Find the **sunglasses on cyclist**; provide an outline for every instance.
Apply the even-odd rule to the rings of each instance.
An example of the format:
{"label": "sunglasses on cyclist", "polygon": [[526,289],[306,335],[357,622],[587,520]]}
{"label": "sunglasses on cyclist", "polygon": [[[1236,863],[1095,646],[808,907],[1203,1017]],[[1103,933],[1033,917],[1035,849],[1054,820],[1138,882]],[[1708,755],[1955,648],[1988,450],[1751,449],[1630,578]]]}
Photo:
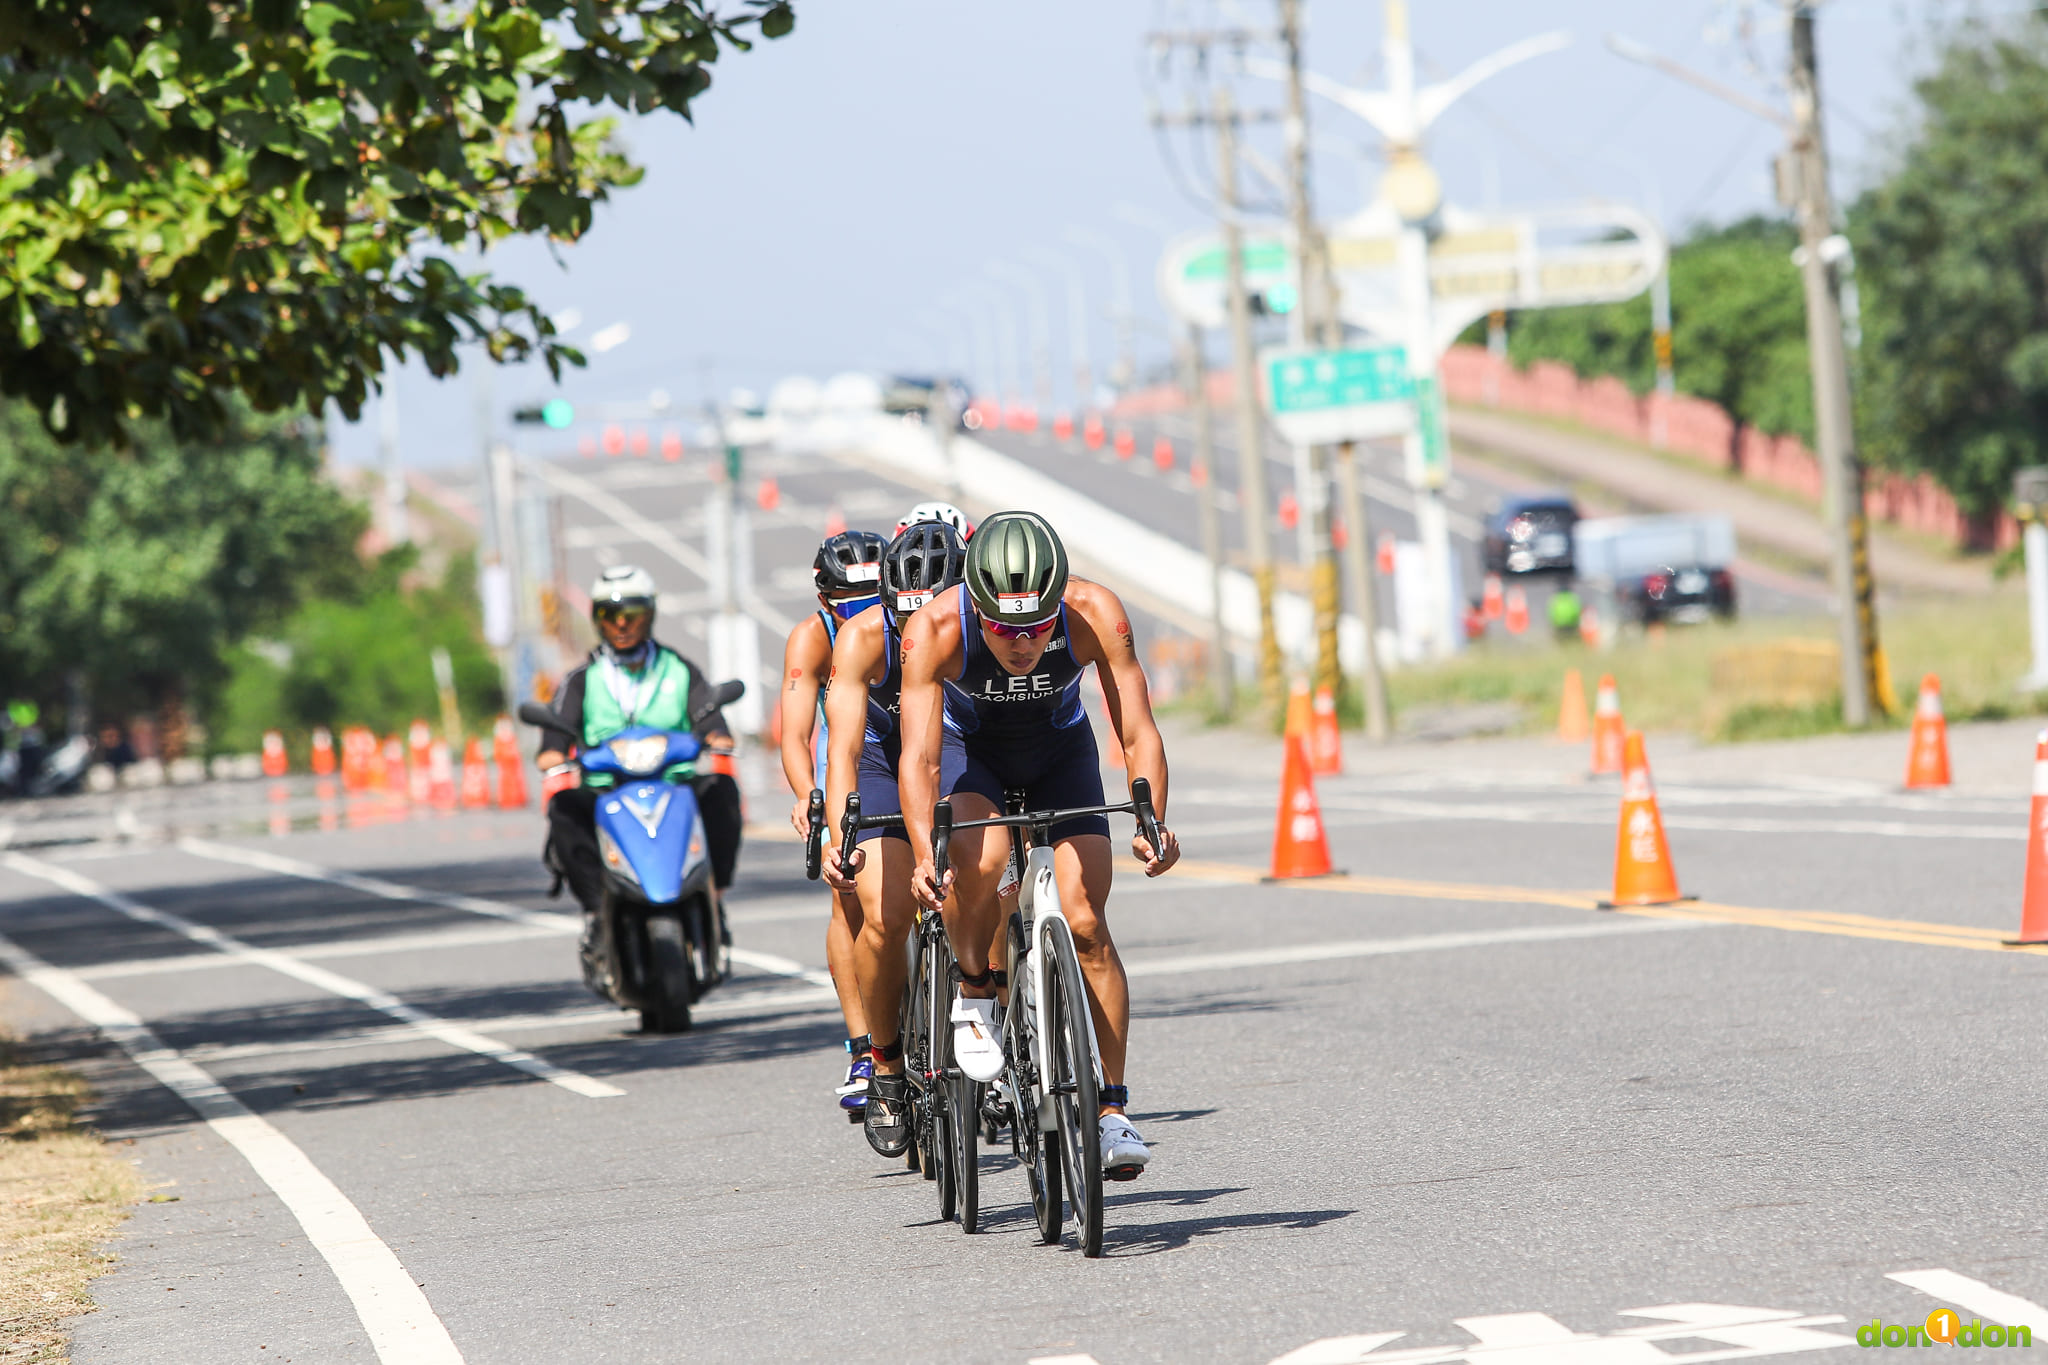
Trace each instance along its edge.
{"label": "sunglasses on cyclist", "polygon": [[1036,640],[1050,633],[1057,623],[1056,617],[1031,625],[1014,625],[990,620],[984,616],[979,616],[984,627],[997,637],[1008,640]]}
{"label": "sunglasses on cyclist", "polygon": [[853,598],[829,600],[829,606],[834,615],[843,620],[849,620],[880,600],[878,595]]}
{"label": "sunglasses on cyclist", "polygon": [[650,607],[642,605],[604,604],[595,609],[596,618],[601,622],[607,624],[635,624],[650,617],[653,611]]}

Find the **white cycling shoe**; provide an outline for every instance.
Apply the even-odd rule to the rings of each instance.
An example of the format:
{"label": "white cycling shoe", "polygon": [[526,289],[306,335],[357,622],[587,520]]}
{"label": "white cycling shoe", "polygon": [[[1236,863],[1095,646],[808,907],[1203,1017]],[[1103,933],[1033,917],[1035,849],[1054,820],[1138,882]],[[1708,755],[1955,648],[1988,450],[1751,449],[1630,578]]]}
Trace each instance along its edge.
{"label": "white cycling shoe", "polygon": [[951,1011],[955,1060],[966,1075],[975,1081],[985,1083],[995,1080],[1005,1070],[1006,1060],[997,1018],[998,1002],[994,999],[976,999],[956,995]]}
{"label": "white cycling shoe", "polygon": [[1110,1113],[1102,1116],[1099,1121],[1103,1174],[1106,1179],[1124,1181],[1135,1179],[1142,1172],[1149,1160],[1149,1149],[1137,1131],[1122,1113]]}

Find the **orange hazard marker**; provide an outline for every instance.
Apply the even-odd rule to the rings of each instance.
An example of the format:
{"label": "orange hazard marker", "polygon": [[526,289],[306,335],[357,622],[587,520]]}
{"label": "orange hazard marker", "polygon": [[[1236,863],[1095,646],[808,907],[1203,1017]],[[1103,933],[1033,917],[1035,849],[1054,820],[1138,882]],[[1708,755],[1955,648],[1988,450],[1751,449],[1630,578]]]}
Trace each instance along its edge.
{"label": "orange hazard marker", "polygon": [[1302,740],[1305,751],[1310,743],[1313,723],[1311,698],[1308,685],[1305,680],[1296,679],[1291,683],[1288,703],[1284,718],[1283,737]]}
{"label": "orange hazard marker", "polygon": [[334,740],[331,732],[326,726],[316,726],[311,733],[311,769],[316,776],[333,776],[336,771],[336,758]]}
{"label": "orange hazard marker", "polygon": [[285,775],[288,770],[288,761],[282,733],[273,729],[265,731],[262,738],[261,766],[264,776],[279,777]]}
{"label": "orange hazard marker", "polygon": [[452,809],[456,801],[455,779],[449,746],[445,740],[437,739],[430,743],[428,768],[429,800],[438,809]]}
{"label": "orange hazard marker", "polygon": [[1945,723],[1938,677],[1930,673],[1923,678],[1911,731],[1908,766],[1905,784],[1907,788],[1945,787],[1951,782]]}
{"label": "orange hazard marker", "polygon": [[1581,743],[1587,740],[1589,733],[1586,699],[1580,670],[1570,668],[1564,676],[1558,723],[1558,739],[1566,743]]}
{"label": "orange hazard marker", "polygon": [[1341,742],[1336,704],[1330,687],[1319,687],[1314,690],[1311,711],[1310,757],[1312,770],[1317,776],[1342,774],[1343,768]]}
{"label": "orange hazard marker", "polygon": [[843,512],[835,505],[829,510],[824,529],[824,536],[828,539],[846,532],[847,526]]}
{"label": "orange hazard marker", "polygon": [[1482,599],[1482,611],[1485,618],[1490,621],[1501,620],[1505,613],[1503,585],[1500,576],[1496,574],[1487,574],[1484,579]]}
{"label": "orange hazard marker", "polygon": [[2017,939],[2004,941],[2010,946],[2048,943],[2048,730],[2042,730],[2037,738],[2025,868],[2021,927]]}
{"label": "orange hazard marker", "polygon": [[1062,412],[1055,416],[1052,426],[1053,434],[1058,441],[1065,442],[1072,440],[1074,432],[1074,423],[1070,414]]}
{"label": "orange hazard marker", "polygon": [[430,780],[429,771],[432,734],[425,720],[416,719],[409,728],[407,738],[407,795],[414,804],[426,804],[430,797]]}
{"label": "orange hazard marker", "polygon": [[1113,444],[1114,451],[1120,460],[1128,460],[1135,454],[1136,446],[1136,440],[1134,435],[1129,429],[1120,429],[1116,434]]}
{"label": "orange hazard marker", "polygon": [[1602,903],[1603,907],[1665,905],[1682,899],[1656,799],[1640,732],[1629,731],[1625,736],[1623,789],[1617,848],[1613,901]]}
{"label": "orange hazard marker", "polygon": [[1328,875],[1332,870],[1326,836],[1313,786],[1313,777],[1306,747],[1300,736],[1291,734],[1284,739],[1284,762],[1271,872],[1271,879],[1288,879]]}
{"label": "orange hazard marker", "polygon": [[488,771],[480,741],[471,737],[466,743],[461,769],[459,798],[461,806],[468,809],[487,808],[490,804],[490,796]]}
{"label": "orange hazard marker", "polygon": [[1083,442],[1089,450],[1099,450],[1105,442],[1105,428],[1100,416],[1092,413],[1086,416],[1083,426]]}
{"label": "orange hazard marker", "polygon": [[1161,471],[1170,471],[1174,465],[1174,448],[1170,439],[1162,435],[1156,438],[1152,450],[1152,458],[1155,468]]}
{"label": "orange hazard marker", "polygon": [[384,741],[382,755],[383,789],[386,793],[387,802],[402,804],[407,800],[409,788],[404,744],[395,734]]}
{"label": "orange hazard marker", "polygon": [[762,511],[773,512],[778,508],[780,500],[779,484],[776,479],[769,477],[761,480],[757,490],[757,502]]}
{"label": "orange hazard marker", "polygon": [[1596,774],[1620,772],[1624,769],[1624,748],[1625,728],[1618,699],[1618,691],[1612,675],[1603,675],[1598,684],[1593,722],[1591,771]]}
{"label": "orange hazard marker", "polygon": [[524,808],[528,803],[528,794],[514,727],[509,717],[500,715],[494,726],[494,755],[499,772],[499,805],[501,809]]}
{"label": "orange hazard marker", "polygon": [[1529,626],[1529,609],[1525,591],[1518,586],[1506,591],[1503,622],[1508,634],[1518,636],[1524,634]]}

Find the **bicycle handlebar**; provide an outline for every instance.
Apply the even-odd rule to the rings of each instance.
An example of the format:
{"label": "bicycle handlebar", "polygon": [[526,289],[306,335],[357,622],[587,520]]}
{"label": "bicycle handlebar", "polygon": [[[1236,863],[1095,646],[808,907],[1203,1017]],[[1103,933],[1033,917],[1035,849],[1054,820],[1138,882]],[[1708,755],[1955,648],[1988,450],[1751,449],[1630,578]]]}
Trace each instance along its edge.
{"label": "bicycle handlebar", "polygon": [[933,857],[934,873],[937,880],[943,883],[949,869],[950,839],[956,829],[950,800],[942,798],[935,803],[933,819]]}
{"label": "bicycle handlebar", "polygon": [[1000,827],[1021,827],[1059,824],[1071,819],[1097,815],[1132,814],[1156,856],[1161,848],[1161,826],[1153,807],[1149,780],[1139,776],[1131,781],[1131,800],[1124,803],[1060,810],[1028,812],[955,822],[949,800],[942,799],[934,806],[933,861],[937,875],[942,879],[948,867],[949,842],[953,834],[970,829]]}
{"label": "bicycle handlebar", "polygon": [[824,793],[815,786],[810,793],[807,806],[808,827],[805,845],[805,867],[807,880],[819,880],[822,862],[822,843],[824,832]]}

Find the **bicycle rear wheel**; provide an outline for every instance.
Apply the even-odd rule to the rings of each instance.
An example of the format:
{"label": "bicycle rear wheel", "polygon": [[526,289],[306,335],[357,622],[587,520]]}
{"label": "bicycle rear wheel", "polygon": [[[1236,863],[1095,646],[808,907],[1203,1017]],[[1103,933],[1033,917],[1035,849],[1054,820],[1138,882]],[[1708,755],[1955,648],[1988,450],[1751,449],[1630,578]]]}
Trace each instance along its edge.
{"label": "bicycle rear wheel", "polygon": [[1058,1153],[1080,1247],[1086,1257],[1100,1257],[1103,1249],[1103,1183],[1099,1137],[1099,1093],[1092,1049],[1087,999],[1074,947],[1065,922],[1055,919],[1046,925],[1042,939],[1046,956],[1043,966],[1052,1036],[1049,1049],[1051,1069],[1049,1089],[1057,1120]]}
{"label": "bicycle rear wheel", "polygon": [[950,1099],[949,1123],[954,1143],[951,1154],[956,1194],[956,1214],[963,1232],[974,1233],[978,1228],[978,1140],[981,1128],[980,1111],[982,1085],[963,1074],[945,1081],[945,1089]]}
{"label": "bicycle rear wheel", "polygon": [[924,955],[926,984],[920,1006],[923,1011],[930,1065],[919,1108],[929,1116],[930,1156],[936,1167],[941,1221],[951,1221],[956,1215],[958,1190],[958,1165],[949,1094],[953,1087],[946,1074],[955,1069],[947,1007],[952,993],[950,974],[951,954],[941,926],[935,925]]}
{"label": "bicycle rear wheel", "polygon": [[912,936],[910,965],[899,1018],[905,1068],[912,1082],[909,1097],[912,1140],[905,1159],[910,1168],[919,1170],[926,1181],[937,1180],[940,1166],[924,1095],[932,1054],[927,1005],[930,956],[921,929]]}

